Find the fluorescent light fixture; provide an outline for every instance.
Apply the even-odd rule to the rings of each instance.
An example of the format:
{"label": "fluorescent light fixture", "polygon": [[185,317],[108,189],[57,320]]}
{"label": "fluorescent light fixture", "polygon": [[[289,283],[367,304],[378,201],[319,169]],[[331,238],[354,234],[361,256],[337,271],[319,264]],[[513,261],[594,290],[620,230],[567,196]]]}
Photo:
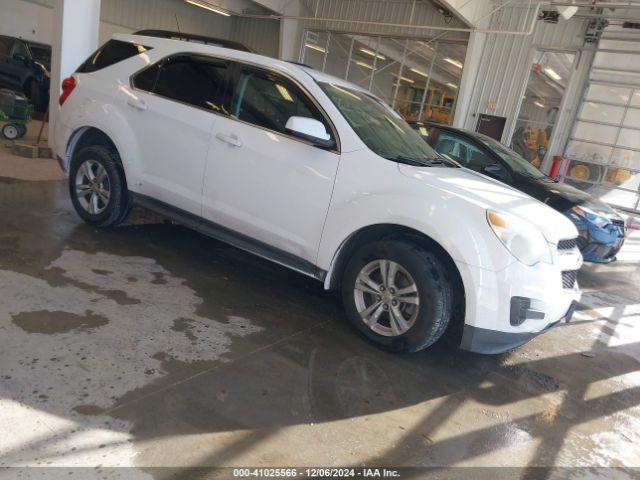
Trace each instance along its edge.
{"label": "fluorescent light fixture", "polygon": [[565,20],[569,20],[578,11],[578,6],[556,6],[557,10],[564,19]]}
{"label": "fluorescent light fixture", "polygon": [[386,57],[375,52],[369,49],[362,47],[358,49],[360,50],[359,51],[367,55],[378,58],[380,60],[386,60]]}
{"label": "fluorescent light fixture", "polygon": [[563,78],[552,69],[548,67],[543,69],[544,73],[551,78],[556,81],[559,81]]}
{"label": "fluorescent light fixture", "polygon": [[414,82],[415,81],[410,78],[402,76],[400,76],[397,74],[392,74],[397,78],[398,78],[402,81],[404,81],[408,83],[413,84]]}
{"label": "fluorescent light fixture", "polygon": [[419,41],[416,43],[418,43],[429,49],[433,51],[435,51],[434,47],[423,41]]}
{"label": "fluorescent light fixture", "polygon": [[360,66],[368,69],[373,70],[373,65],[367,63],[362,61],[355,61],[356,64]]}
{"label": "fluorescent light fixture", "polygon": [[412,72],[424,77],[428,77],[430,76],[426,73],[418,69],[412,68],[408,69]]}
{"label": "fluorescent light fixture", "polygon": [[316,44],[308,43],[305,44],[306,47],[319,52],[324,53],[326,52],[325,48],[322,47]]}
{"label": "fluorescent light fixture", "polygon": [[286,87],[276,83],[276,88],[282,97],[287,101],[292,102],[294,101],[292,97],[286,88]]}
{"label": "fluorescent light fixture", "polygon": [[458,86],[452,83],[447,83],[444,85],[451,87],[449,88],[457,89],[458,87]]}
{"label": "fluorescent light fixture", "polygon": [[444,60],[445,61],[457,67],[458,68],[462,68],[463,66],[464,65],[460,62],[451,58],[447,57],[445,57]]}
{"label": "fluorescent light fixture", "polygon": [[533,104],[541,108],[544,108],[544,104],[542,104],[542,103],[538,101],[534,101]]}
{"label": "fluorescent light fixture", "polygon": [[184,0],[188,3],[219,14],[225,16],[229,17],[231,14],[221,8],[203,1],[199,0]]}

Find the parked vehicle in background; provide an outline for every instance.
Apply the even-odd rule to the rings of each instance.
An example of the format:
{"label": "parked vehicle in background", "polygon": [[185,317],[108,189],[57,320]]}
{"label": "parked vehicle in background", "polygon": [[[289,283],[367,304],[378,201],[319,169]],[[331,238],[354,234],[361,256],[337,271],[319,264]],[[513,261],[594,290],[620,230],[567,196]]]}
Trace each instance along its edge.
{"label": "parked vehicle in background", "polygon": [[625,224],[623,218],[608,205],[587,193],[548,177],[515,152],[494,139],[479,133],[430,122],[411,122],[413,126],[434,149],[466,167],[508,184],[534,197],[567,216],[576,226],[579,232],[577,242],[585,261],[597,263],[610,263],[616,259],[616,255],[624,243],[625,235]]}
{"label": "parked vehicle in background", "polygon": [[326,289],[341,289],[347,319],[365,337],[390,351],[413,352],[434,344],[447,329],[461,333],[460,347],[477,352],[496,353],[516,347],[570,316],[579,293],[575,275],[583,260],[575,245],[577,230],[568,219],[531,197],[455,164],[435,152],[397,113],[361,87],[303,66],[221,46],[165,38],[155,35],[115,35],[63,83],[54,130],[54,152],[69,177],[69,194],[79,216],[90,225],[105,228],[122,223],[133,204],[145,206],[211,236],[324,282]]}
{"label": "parked vehicle in background", "polygon": [[51,46],[8,36],[0,36],[0,86],[24,93],[38,111],[45,111],[49,99],[51,56]]}

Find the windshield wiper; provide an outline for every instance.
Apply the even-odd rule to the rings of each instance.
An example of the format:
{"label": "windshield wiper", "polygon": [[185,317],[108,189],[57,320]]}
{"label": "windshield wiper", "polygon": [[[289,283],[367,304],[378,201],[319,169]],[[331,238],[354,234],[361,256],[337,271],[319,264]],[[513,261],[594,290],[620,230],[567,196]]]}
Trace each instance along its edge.
{"label": "windshield wiper", "polygon": [[433,159],[418,160],[400,155],[395,157],[385,157],[389,159],[396,162],[413,166],[428,166],[428,167],[445,165],[453,167],[458,167],[455,163],[445,158],[440,156],[432,158]]}

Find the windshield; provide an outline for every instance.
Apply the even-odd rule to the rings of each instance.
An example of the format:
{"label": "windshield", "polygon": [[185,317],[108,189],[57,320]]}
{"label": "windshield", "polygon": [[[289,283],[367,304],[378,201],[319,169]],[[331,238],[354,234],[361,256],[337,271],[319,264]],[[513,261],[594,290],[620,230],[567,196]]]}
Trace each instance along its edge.
{"label": "windshield", "polygon": [[48,69],[50,69],[51,57],[51,49],[47,46],[35,44],[29,44],[30,49],[34,60],[40,63]]}
{"label": "windshield", "polygon": [[520,173],[533,178],[541,179],[547,177],[543,173],[515,152],[494,139],[484,135],[476,133],[477,138],[483,142],[488,147],[500,156],[515,172]]}
{"label": "windshield", "polygon": [[392,110],[377,99],[363,92],[328,83],[319,82],[320,86],[336,106],[359,137],[373,152],[387,159],[409,161],[423,163],[438,158],[438,154],[403,120]]}

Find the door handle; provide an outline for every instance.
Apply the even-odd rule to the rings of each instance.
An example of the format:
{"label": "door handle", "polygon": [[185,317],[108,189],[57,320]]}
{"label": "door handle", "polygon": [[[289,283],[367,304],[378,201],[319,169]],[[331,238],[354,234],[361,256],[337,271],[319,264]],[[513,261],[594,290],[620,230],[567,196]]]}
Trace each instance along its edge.
{"label": "door handle", "polygon": [[128,105],[138,110],[143,111],[147,110],[148,108],[147,104],[142,100],[138,98],[130,98],[127,102]]}
{"label": "door handle", "polygon": [[221,133],[217,133],[219,134],[216,134],[216,138],[228,144],[236,147],[240,147],[243,145],[241,140],[235,134],[227,135]]}

